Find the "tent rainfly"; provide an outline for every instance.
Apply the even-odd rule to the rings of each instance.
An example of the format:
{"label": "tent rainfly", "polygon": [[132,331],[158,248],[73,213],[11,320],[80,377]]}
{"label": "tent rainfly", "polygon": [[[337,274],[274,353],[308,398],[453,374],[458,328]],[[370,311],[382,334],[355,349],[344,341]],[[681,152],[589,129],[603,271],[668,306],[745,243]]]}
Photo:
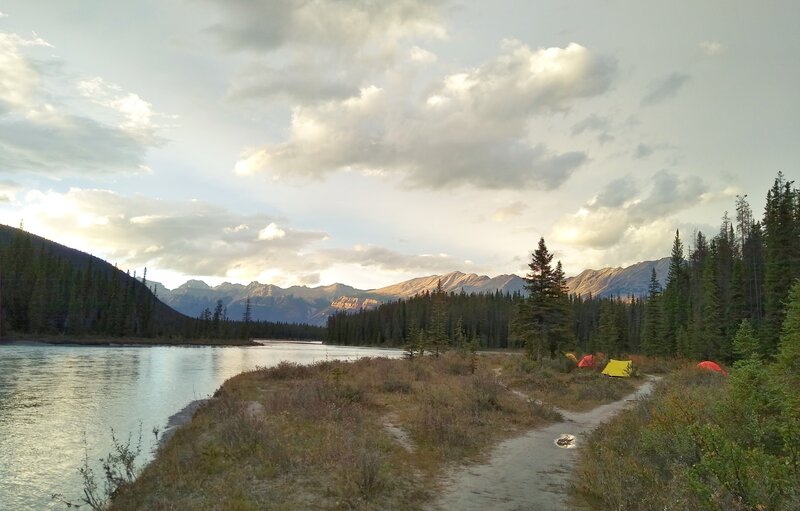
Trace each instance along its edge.
{"label": "tent rainfly", "polygon": [[628,360],[622,361],[611,359],[603,370],[602,374],[615,377],[630,377],[632,372],[632,361]]}
{"label": "tent rainfly", "polygon": [[581,358],[581,359],[578,364],[579,369],[580,368],[594,368],[595,366],[595,361],[593,355],[589,354],[588,354]]}
{"label": "tent rainfly", "polygon": [[702,361],[696,366],[699,368],[721,373],[723,376],[727,376],[727,372],[722,369],[718,364],[712,361]]}

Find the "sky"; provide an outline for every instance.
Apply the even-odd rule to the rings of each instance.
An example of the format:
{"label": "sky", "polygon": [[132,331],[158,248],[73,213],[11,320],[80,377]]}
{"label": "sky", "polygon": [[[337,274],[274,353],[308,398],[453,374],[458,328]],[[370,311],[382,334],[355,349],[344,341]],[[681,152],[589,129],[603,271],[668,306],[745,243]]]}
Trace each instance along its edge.
{"label": "sky", "polygon": [[697,230],[713,235],[738,194],[746,194],[758,216],[767,190],[779,171],[795,180],[800,159],[800,2],[791,1],[664,1],[235,0],[1,0],[0,5],[0,221],[93,254],[173,288],[190,279],[317,286],[341,282],[366,290],[421,276],[458,270],[482,274],[523,273],[541,236],[569,276],[585,269],[627,265],[668,255],[677,228],[687,242]]}

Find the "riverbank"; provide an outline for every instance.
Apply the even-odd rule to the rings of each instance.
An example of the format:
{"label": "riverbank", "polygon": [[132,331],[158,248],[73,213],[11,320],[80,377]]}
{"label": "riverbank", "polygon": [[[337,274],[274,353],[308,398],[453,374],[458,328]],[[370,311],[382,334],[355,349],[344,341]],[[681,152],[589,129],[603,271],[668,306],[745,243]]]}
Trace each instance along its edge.
{"label": "riverbank", "polygon": [[[274,509],[423,509],[436,497],[448,468],[484,460],[494,445],[560,419],[560,415],[537,395],[558,397],[554,389],[593,388],[592,392],[569,391],[566,404],[581,407],[580,398],[599,404],[598,395],[613,402],[637,387],[631,380],[609,379],[592,372],[561,373],[552,365],[531,364],[521,356],[487,355],[475,358],[450,352],[438,358],[428,357],[410,360],[366,359],[353,362],[327,361],[308,366],[290,364],[244,373],[227,381],[184,427],[179,428],[135,482],[119,491],[111,509],[262,509],[267,502]],[[526,380],[526,375],[549,384],[540,389],[528,381],[532,399],[524,399],[506,382]]]}

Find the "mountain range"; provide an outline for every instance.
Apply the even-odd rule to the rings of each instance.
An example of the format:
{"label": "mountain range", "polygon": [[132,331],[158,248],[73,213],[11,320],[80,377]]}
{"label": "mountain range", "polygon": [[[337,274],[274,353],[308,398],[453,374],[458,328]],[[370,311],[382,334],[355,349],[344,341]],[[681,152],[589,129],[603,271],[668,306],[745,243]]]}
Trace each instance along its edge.
{"label": "mountain range", "polygon": [[[339,283],[320,287],[292,286],[287,288],[254,282],[247,285],[226,283],[213,287],[200,280],[190,280],[172,291],[157,283],[150,282],[160,299],[183,314],[197,317],[206,309],[213,310],[218,300],[222,300],[230,318],[239,319],[243,316],[248,298],[250,299],[252,318],[258,320],[305,323],[323,325],[331,313],[341,310],[355,310],[374,307],[384,302],[410,297],[420,293],[434,291],[440,283],[445,292],[486,293],[523,293],[525,280],[516,274],[506,274],[493,277],[455,271],[445,274],[420,277],[377,289],[363,290]],[[646,295],[652,269],[655,268],[660,281],[664,285],[670,258],[654,261],[646,261],[624,268],[606,268],[598,270],[587,270],[566,280],[570,293],[602,297],[611,296],[641,296]]]}

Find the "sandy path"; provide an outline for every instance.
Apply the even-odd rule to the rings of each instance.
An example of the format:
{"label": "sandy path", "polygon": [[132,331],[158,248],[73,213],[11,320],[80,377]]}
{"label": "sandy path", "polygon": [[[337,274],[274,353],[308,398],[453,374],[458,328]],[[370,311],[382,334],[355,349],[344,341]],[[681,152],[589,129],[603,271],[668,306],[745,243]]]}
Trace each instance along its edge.
{"label": "sandy path", "polygon": [[[619,401],[598,407],[590,411],[581,413],[562,411],[565,420],[503,442],[492,451],[489,461],[485,464],[460,467],[445,478],[443,493],[430,509],[443,511],[450,510],[466,511],[473,510],[527,510],[544,511],[568,509],[566,502],[566,484],[569,479],[571,469],[589,432],[637,399],[650,393],[658,378],[650,377],[638,390]],[[578,448],[567,449],[556,446],[554,441],[564,433],[576,436],[574,444]]]}

